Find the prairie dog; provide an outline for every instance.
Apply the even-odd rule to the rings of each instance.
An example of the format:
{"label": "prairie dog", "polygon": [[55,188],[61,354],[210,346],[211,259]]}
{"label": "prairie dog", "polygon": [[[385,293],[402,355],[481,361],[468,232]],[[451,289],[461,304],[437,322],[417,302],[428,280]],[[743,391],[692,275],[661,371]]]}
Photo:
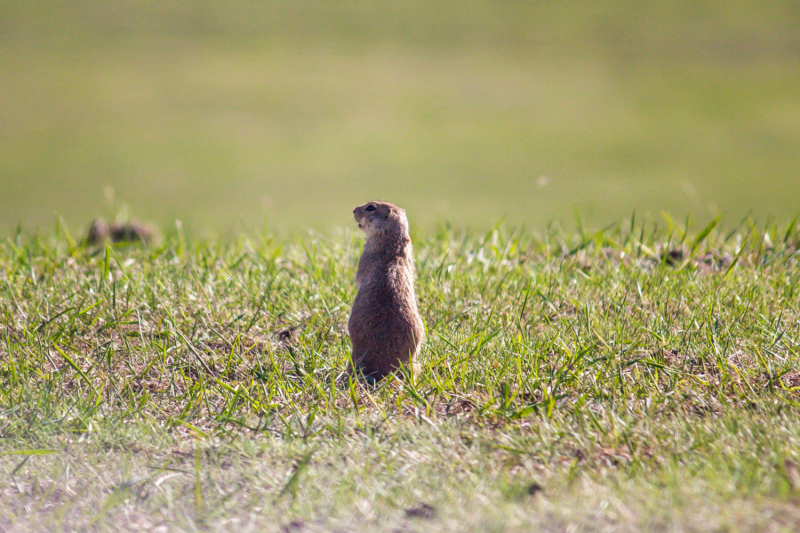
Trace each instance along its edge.
{"label": "prairie dog", "polygon": [[133,243],[137,242],[142,243],[147,243],[151,241],[155,233],[154,228],[150,226],[134,220],[126,224],[114,222],[110,224],[102,218],[98,218],[92,222],[87,234],[86,241],[90,246],[103,245],[107,239],[114,243]]}
{"label": "prairie dog", "polygon": [[353,347],[352,362],[368,381],[378,381],[403,366],[410,367],[415,364],[415,358],[424,340],[424,326],[417,307],[414,285],[415,273],[412,248],[405,211],[396,205],[385,202],[370,202],[352,210],[359,228],[365,232],[366,240],[358,266],[356,277],[358,292],[353,305],[348,327]]}

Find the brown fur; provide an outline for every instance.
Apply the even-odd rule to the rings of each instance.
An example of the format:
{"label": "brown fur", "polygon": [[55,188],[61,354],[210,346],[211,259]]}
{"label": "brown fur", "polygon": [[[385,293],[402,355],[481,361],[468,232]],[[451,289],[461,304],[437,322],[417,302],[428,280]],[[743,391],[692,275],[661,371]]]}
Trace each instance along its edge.
{"label": "brown fur", "polygon": [[125,224],[114,222],[110,224],[100,217],[92,222],[86,237],[86,241],[90,246],[94,246],[104,244],[107,239],[114,243],[138,242],[147,243],[151,241],[154,234],[154,230],[151,226],[135,221]]}
{"label": "brown fur", "polygon": [[[353,346],[352,362],[368,380],[379,380],[403,366],[410,367],[414,365],[416,356],[424,340],[424,325],[418,311],[414,287],[415,275],[412,246],[408,231],[408,223],[404,210],[390,203],[380,202],[370,202],[354,209],[354,216],[360,227],[366,234],[366,240],[357,270],[356,281],[358,289],[348,326]],[[374,210],[367,211],[372,206]]]}

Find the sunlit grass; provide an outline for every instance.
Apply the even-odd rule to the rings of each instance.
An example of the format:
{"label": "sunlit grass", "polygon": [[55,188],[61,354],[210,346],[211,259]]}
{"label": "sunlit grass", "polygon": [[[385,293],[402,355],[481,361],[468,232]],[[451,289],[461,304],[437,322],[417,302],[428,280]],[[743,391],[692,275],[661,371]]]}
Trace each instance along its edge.
{"label": "sunlit grass", "polygon": [[182,530],[341,530],[484,531],[565,530],[763,530],[768,526],[797,529],[799,442],[800,234],[794,224],[753,223],[692,229],[666,221],[630,220],[599,230],[533,232],[508,226],[480,234],[447,228],[415,235],[420,307],[428,329],[420,374],[368,388],[343,376],[350,352],[345,326],[355,290],[353,276],[361,241],[352,231],[279,237],[266,233],[241,236],[229,242],[189,240],[176,233],[150,249],[118,246],[87,250],[61,224],[55,237],[16,235],[0,244],[0,440],[0,526],[7,530],[141,529]]}

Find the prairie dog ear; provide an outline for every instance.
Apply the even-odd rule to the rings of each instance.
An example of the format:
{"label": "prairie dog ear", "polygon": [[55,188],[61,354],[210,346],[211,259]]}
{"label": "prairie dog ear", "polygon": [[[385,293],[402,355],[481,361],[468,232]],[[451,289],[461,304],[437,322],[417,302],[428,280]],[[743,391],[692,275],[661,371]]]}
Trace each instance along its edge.
{"label": "prairie dog ear", "polygon": [[392,209],[390,206],[386,205],[379,205],[377,211],[378,214],[383,218],[388,219],[392,214]]}

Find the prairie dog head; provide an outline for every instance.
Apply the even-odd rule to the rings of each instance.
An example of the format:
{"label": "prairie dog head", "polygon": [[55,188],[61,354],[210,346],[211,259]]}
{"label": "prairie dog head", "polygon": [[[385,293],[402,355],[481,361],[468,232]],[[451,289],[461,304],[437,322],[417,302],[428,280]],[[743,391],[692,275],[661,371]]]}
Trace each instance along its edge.
{"label": "prairie dog head", "polygon": [[367,239],[384,234],[389,234],[401,236],[408,236],[408,222],[406,216],[405,210],[393,204],[386,202],[372,201],[357,207],[353,210],[354,216],[359,228],[365,232]]}

